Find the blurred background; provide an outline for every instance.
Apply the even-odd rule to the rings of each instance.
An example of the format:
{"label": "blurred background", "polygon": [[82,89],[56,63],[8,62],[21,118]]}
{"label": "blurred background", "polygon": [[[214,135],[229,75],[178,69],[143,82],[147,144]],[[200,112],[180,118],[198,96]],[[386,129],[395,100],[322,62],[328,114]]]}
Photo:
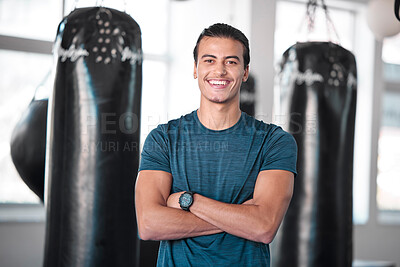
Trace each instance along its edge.
{"label": "blurred background", "polygon": [[[277,99],[280,94],[275,85],[276,67],[284,51],[298,41],[304,41],[306,37],[303,30],[307,1],[293,0],[198,0],[176,1],[170,0],[122,1],[102,1],[104,6],[124,10],[134,18],[141,27],[144,57],[141,132],[141,144],[150,131],[159,124],[192,111],[198,107],[200,94],[198,90],[197,81],[193,79],[193,49],[198,36],[203,29],[217,22],[225,22],[242,30],[250,40],[251,57],[250,72],[255,79],[256,99],[256,118],[284,126]],[[358,86],[355,143],[353,196],[354,248],[354,259],[390,261],[400,265],[400,33],[384,38],[376,37],[367,25],[369,0],[326,0],[331,17],[343,47],[353,52],[357,60]],[[50,0],[0,0],[0,266],[41,266],[43,261],[45,228],[45,208],[20,178],[11,160],[9,143],[13,129],[36,92],[36,97],[48,97],[51,83],[47,78],[53,66],[52,48],[59,22],[75,8],[100,4],[98,1]],[[324,23],[316,21],[315,40],[328,40]],[[322,12],[318,17],[325,18]]]}

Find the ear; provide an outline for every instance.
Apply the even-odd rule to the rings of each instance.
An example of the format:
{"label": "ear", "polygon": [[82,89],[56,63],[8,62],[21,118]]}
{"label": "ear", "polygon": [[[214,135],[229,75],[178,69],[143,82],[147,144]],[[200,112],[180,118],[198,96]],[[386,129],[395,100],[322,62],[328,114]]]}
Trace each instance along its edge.
{"label": "ear", "polygon": [[249,65],[247,65],[244,72],[244,75],[242,79],[243,82],[246,82],[248,78],[249,74]]}
{"label": "ear", "polygon": [[194,62],[194,79],[197,79],[197,65],[195,61]]}

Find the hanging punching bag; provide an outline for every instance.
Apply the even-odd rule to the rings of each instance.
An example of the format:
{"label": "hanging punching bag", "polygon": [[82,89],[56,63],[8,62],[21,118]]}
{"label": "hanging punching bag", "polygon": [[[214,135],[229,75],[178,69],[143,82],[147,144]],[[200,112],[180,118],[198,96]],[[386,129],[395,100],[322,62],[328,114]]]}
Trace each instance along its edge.
{"label": "hanging punching bag", "polygon": [[241,111],[245,112],[249,115],[251,116],[255,116],[256,93],[255,90],[255,80],[253,76],[249,74],[247,81],[242,83],[240,90],[240,107]]}
{"label": "hanging punching bag", "polygon": [[277,247],[278,254],[273,266],[284,267],[322,267],[352,266],[352,192],[353,152],[356,100],[356,63],[353,54],[340,46],[329,42],[308,42],[294,44],[284,53],[281,65],[280,80],[280,85],[283,113],[289,114],[289,132],[293,135],[297,142],[299,150],[298,155],[298,174],[295,181],[294,194],[277,238]]}
{"label": "hanging punching bag", "polygon": [[44,201],[44,183],[45,161],[46,127],[47,119],[48,99],[32,99],[32,100],[15,127],[13,131],[10,143],[11,156],[14,164],[19,174],[28,187],[39,197],[42,202]]}
{"label": "hanging punching bag", "polygon": [[47,120],[48,98],[52,85],[50,84],[51,78],[50,72],[48,73],[45,78],[37,88],[34,96],[15,127],[12,134],[10,142],[10,150],[12,159],[15,167],[22,179],[31,190],[39,197],[42,202],[44,201],[44,184],[45,162],[46,140],[46,128]]}
{"label": "hanging punching bag", "polygon": [[54,78],[54,90],[49,100],[49,113],[46,162],[46,199],[47,217],[44,266],[137,266],[137,231],[134,207],[134,184],[137,173],[139,158],[139,133],[141,102],[142,66],[141,45],[141,32],[138,24],[127,14],[113,9],[98,7],[76,9],[59,24],[54,50],[57,61]]}

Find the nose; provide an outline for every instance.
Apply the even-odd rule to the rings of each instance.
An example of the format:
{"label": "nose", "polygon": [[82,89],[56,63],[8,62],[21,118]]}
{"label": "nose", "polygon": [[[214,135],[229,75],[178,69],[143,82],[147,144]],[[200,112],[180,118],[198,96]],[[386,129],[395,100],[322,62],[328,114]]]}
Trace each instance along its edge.
{"label": "nose", "polygon": [[221,77],[225,75],[226,75],[226,68],[225,64],[221,63],[220,64],[216,64],[215,71],[215,72],[217,76],[221,76]]}

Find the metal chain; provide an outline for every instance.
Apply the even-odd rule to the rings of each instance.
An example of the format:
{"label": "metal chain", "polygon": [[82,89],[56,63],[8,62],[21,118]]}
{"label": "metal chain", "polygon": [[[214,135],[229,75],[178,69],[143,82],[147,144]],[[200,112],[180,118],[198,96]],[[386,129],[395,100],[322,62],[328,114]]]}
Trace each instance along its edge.
{"label": "metal chain", "polygon": [[318,1],[321,1],[321,5],[320,5],[324,11],[328,37],[329,41],[333,41],[332,36],[332,30],[339,44],[340,43],[340,39],[335,27],[330,17],[329,12],[324,0],[309,0],[307,4],[306,15],[308,34],[314,31],[315,25],[316,14],[316,10],[319,5],[318,6]]}
{"label": "metal chain", "polygon": [[340,39],[336,29],[331,18],[329,14],[329,12],[324,0],[321,0],[323,9],[324,9],[326,18],[326,23],[327,27],[328,35],[331,40],[329,41],[332,41],[331,34],[331,30],[333,30],[335,36],[339,44],[340,44]]}
{"label": "metal chain", "polygon": [[315,14],[317,6],[317,0],[309,0],[307,4],[306,16],[307,20],[307,24],[308,32],[312,32],[314,31],[315,21]]}

